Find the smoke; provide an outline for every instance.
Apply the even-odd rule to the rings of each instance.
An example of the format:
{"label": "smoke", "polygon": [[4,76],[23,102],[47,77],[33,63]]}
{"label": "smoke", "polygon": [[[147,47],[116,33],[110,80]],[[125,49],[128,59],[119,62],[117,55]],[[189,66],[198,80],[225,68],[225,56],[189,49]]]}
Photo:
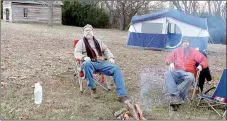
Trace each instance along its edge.
{"label": "smoke", "polygon": [[152,108],[156,106],[161,106],[169,104],[166,102],[168,101],[167,98],[164,93],[165,93],[163,89],[165,87],[164,82],[164,77],[163,79],[164,71],[161,70],[153,67],[152,68],[148,68],[144,70],[144,71],[140,73],[140,100],[141,106],[145,111],[152,112]]}

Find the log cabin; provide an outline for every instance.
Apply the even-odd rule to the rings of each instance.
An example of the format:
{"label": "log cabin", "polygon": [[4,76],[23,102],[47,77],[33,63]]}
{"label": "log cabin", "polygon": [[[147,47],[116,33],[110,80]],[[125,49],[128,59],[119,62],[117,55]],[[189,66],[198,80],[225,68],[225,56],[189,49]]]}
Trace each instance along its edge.
{"label": "log cabin", "polygon": [[[49,17],[49,7],[47,2],[45,1],[20,1],[7,0],[3,1],[3,21],[8,22],[22,22],[26,23],[30,22],[39,23],[48,23]],[[60,1],[54,1],[52,4],[53,9],[52,18],[52,23],[55,24],[61,24],[62,22],[62,16],[61,5],[63,5],[64,4]]]}

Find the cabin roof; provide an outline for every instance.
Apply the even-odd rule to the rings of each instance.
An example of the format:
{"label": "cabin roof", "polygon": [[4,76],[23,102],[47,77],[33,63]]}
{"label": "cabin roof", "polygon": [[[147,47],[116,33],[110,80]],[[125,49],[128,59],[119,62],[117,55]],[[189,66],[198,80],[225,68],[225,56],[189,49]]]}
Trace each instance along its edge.
{"label": "cabin roof", "polygon": [[[47,5],[47,2],[45,1],[38,1],[34,0],[36,1],[10,1],[13,3],[19,3],[32,4],[37,4],[40,5],[38,4]],[[54,0],[53,5],[63,5],[62,1],[55,1]]]}

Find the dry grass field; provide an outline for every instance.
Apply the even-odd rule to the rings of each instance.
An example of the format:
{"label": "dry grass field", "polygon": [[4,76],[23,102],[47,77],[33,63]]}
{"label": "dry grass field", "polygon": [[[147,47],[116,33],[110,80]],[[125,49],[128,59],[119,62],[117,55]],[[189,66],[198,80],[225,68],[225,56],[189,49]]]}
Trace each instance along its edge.
{"label": "dry grass field", "polygon": [[[92,99],[88,92],[81,94],[79,91],[78,81],[73,79],[74,58],[73,55],[73,40],[82,38],[82,27],[77,27],[58,25],[52,27],[42,24],[38,24],[6,23],[2,21],[1,26],[1,80],[3,84],[1,87],[1,115],[6,119],[33,119],[46,120],[50,119],[61,120],[103,120],[116,120],[112,113],[125,106],[118,102],[115,91],[107,92],[98,87],[99,99]],[[128,35],[127,31],[120,31],[112,29],[94,29],[95,38],[101,39],[109,48],[116,57],[116,64],[120,66],[122,73],[123,73],[128,95],[135,101],[139,103],[147,119],[163,120],[174,119],[221,119],[214,111],[208,108],[196,108],[197,98],[191,103],[184,104],[180,107],[180,111],[176,112],[169,111],[164,94],[162,93],[163,81],[162,77],[165,70],[164,59],[171,53],[166,51],[160,51],[136,49],[126,47]],[[208,52],[209,64],[212,75],[217,81],[226,65],[226,45],[213,44],[208,46]],[[34,104],[34,83],[38,81],[42,82],[44,96],[42,104],[38,106]],[[219,111],[224,112],[220,107]],[[207,88],[212,85],[206,85]]]}

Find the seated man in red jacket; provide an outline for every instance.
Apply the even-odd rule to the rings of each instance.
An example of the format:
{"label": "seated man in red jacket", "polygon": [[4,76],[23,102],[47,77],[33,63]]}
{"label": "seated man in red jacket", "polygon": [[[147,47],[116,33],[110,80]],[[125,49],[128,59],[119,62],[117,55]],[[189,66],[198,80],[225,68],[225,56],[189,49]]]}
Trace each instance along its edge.
{"label": "seated man in red jacket", "polygon": [[[176,105],[184,103],[187,99],[187,94],[190,87],[190,86],[194,83],[195,79],[196,70],[200,71],[204,68],[207,68],[208,64],[207,58],[197,50],[195,48],[191,48],[188,40],[184,39],[183,41],[182,39],[182,43],[181,47],[178,48],[173,51],[169,57],[167,57],[166,62],[167,65],[169,65],[169,71],[165,72],[164,79],[165,77],[165,82],[168,92],[170,95],[170,105]],[[199,64],[196,68],[195,66],[196,62],[200,63]],[[179,86],[177,85],[182,84]]]}

